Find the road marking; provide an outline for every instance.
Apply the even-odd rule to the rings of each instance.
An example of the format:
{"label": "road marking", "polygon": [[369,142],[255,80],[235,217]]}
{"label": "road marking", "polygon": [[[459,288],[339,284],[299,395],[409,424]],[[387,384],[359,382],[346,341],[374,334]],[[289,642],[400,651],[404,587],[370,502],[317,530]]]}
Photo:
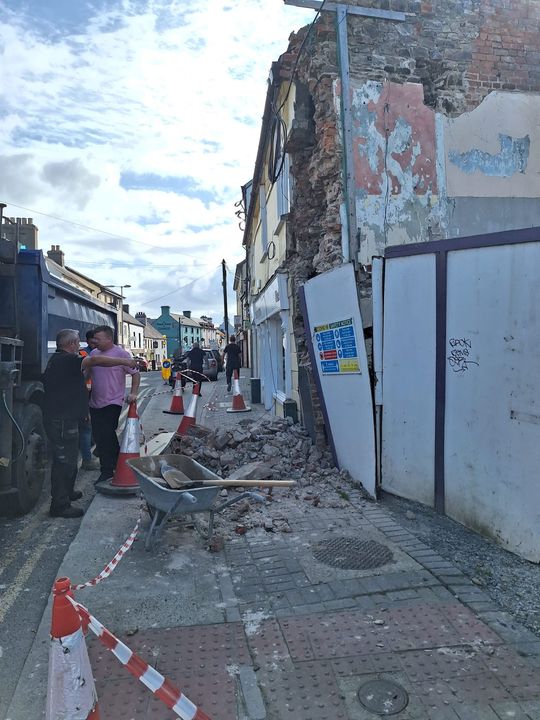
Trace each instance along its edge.
{"label": "road marking", "polygon": [[45,551],[47,545],[52,539],[59,526],[52,526],[47,530],[29,558],[25,562],[17,574],[14,580],[6,592],[1,597],[2,603],[0,610],[0,625],[4,620],[6,615],[23,590],[23,588]]}
{"label": "road marking", "polygon": [[43,522],[42,516],[51,499],[47,497],[35,510],[34,516],[28,521],[28,525],[21,532],[16,534],[13,538],[13,543],[7,551],[3,554],[2,561],[0,568],[0,577],[6,571],[16,558],[24,542],[30,538],[37,526]]}

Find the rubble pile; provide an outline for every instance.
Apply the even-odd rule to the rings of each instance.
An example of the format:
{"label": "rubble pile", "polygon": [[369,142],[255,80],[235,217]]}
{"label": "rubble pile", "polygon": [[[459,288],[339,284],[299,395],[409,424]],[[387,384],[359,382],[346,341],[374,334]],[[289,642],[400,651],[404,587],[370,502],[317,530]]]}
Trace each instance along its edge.
{"label": "rubble pile", "polygon": [[[222,478],[242,480],[295,480],[295,485],[290,488],[267,493],[266,497],[275,501],[264,506],[245,501],[224,512],[224,518],[228,523],[228,528],[220,527],[220,533],[230,531],[242,534],[252,527],[263,527],[268,531],[292,532],[287,517],[287,504],[305,500],[305,507],[324,507],[341,508],[349,506],[349,495],[352,487],[366,497],[362,487],[353,481],[347,471],[341,471],[334,466],[330,452],[316,447],[303,427],[292,423],[290,418],[266,417],[259,420],[241,419],[235,429],[223,429],[211,430],[195,425],[186,436],[175,436],[171,443],[170,453],[183,454],[197,461]],[[223,489],[222,496],[226,497],[229,491]]]}

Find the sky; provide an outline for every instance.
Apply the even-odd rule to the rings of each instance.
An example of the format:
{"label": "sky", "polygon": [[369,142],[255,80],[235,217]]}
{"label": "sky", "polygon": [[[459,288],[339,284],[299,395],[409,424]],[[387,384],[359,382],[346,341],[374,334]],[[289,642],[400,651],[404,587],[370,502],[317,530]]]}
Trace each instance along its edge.
{"label": "sky", "polygon": [[8,204],[5,214],[11,217],[32,217],[39,228],[39,245],[45,252],[53,244],[61,245],[67,265],[105,285],[132,285],[123,292],[132,314],[140,310],[155,318],[164,304],[174,311],[191,310],[194,316],[210,315],[218,325],[223,321],[221,260],[225,258],[229,272],[229,317],[233,316],[232,274],[244,255],[235,204],[241,197],[241,188],[253,175],[270,65],[287,49],[289,34],[314,20],[314,11],[287,6],[280,0],[0,0],[0,61],[2,69],[0,88],[0,201]]}

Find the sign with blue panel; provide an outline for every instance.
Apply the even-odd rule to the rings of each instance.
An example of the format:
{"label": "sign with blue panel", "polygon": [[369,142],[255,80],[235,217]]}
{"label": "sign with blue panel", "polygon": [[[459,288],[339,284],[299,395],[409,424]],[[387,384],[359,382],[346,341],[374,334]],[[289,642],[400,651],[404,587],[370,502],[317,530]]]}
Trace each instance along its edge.
{"label": "sign with blue panel", "polygon": [[352,317],[348,319],[314,327],[315,338],[315,344],[322,373],[327,374],[340,374],[361,373],[355,330]]}

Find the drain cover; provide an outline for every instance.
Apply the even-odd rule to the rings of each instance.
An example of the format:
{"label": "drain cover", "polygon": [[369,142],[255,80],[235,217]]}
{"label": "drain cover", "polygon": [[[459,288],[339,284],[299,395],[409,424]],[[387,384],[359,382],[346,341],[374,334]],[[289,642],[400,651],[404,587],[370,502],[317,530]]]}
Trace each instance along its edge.
{"label": "drain cover", "polygon": [[330,566],[345,569],[368,569],[378,567],[392,561],[393,556],[389,548],[371,539],[362,539],[347,537],[338,537],[318,542],[314,547],[313,552],[315,558],[320,562]]}
{"label": "drain cover", "polygon": [[403,687],[392,681],[380,679],[369,681],[360,687],[358,691],[358,698],[363,707],[376,714],[383,715],[394,715],[402,711],[408,705],[409,699],[408,694]]}

